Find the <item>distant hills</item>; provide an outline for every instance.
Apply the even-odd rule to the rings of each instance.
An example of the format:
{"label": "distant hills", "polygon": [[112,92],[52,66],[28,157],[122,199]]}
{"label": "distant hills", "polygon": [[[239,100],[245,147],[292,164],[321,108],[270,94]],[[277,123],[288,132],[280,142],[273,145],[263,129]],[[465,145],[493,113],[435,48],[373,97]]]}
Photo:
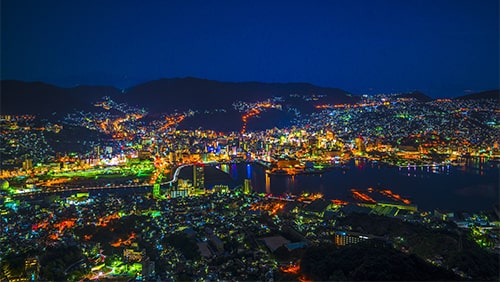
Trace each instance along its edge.
{"label": "distant hills", "polygon": [[[206,115],[200,114],[185,120],[182,125],[191,128],[196,127],[201,123],[211,122],[218,123],[223,122],[230,123],[230,119],[242,116],[231,107],[233,103],[238,101],[251,102],[263,101],[272,97],[282,97],[283,112],[271,108],[262,115],[280,123],[290,119],[288,112],[296,109],[305,114],[315,111],[315,105],[324,104],[355,103],[361,98],[348,92],[338,88],[321,87],[306,83],[272,83],[250,82],[223,82],[190,77],[153,80],[124,90],[109,86],[79,86],[71,88],[64,88],[40,82],[25,82],[13,80],[2,80],[0,86],[1,94],[0,113],[5,114],[36,114],[43,117],[50,117],[59,118],[75,110],[92,111],[98,110],[92,105],[103,97],[108,96],[118,102],[125,102],[130,105],[145,108],[150,114],[171,113],[177,110],[181,112],[190,109],[202,113],[216,109],[224,109],[228,112],[211,113],[211,120],[205,120]],[[454,99],[472,99],[491,98],[498,99],[500,95],[500,90],[492,90],[458,97]],[[422,102],[434,100],[423,93],[416,91],[415,92],[399,94],[398,97],[415,99]],[[254,127],[262,127],[256,123]],[[261,126],[266,127],[267,123]]]}
{"label": "distant hills", "polygon": [[119,96],[123,101],[133,105],[146,106],[153,112],[157,112],[170,111],[176,109],[201,109],[230,108],[234,101],[238,101],[255,102],[264,100],[274,96],[289,97],[290,94],[309,95],[325,95],[321,102],[326,103],[351,103],[356,102],[358,98],[343,90],[336,88],[330,88],[320,87],[305,83],[272,83],[250,82],[222,82],[210,80],[188,77],[186,78],[162,79],[148,82],[138,85],[127,90],[125,95]]}
{"label": "distant hills", "polygon": [[434,99],[421,92],[417,91],[413,91],[413,92],[398,94],[397,97],[404,98],[413,98],[421,102],[428,102],[434,100]]}
{"label": "distant hills", "polygon": [[1,97],[0,112],[3,114],[35,114],[46,117],[51,116],[60,116],[73,111],[74,109],[89,111],[94,110],[92,104],[104,96],[111,96],[116,97],[121,92],[114,87],[104,86],[80,86],[72,88],[63,88],[40,82],[25,82],[13,80],[2,80],[0,85]]}
{"label": "distant hills", "polygon": [[152,113],[170,112],[176,110],[182,111],[187,109],[200,110],[222,108],[229,109],[235,101],[256,102],[275,96],[288,97],[292,94],[305,95],[322,95],[321,101],[313,100],[306,103],[301,99],[291,98],[285,101],[292,106],[296,106],[304,110],[312,110],[315,104],[322,103],[355,103],[359,98],[341,89],[320,87],[305,83],[275,83],[243,82],[239,83],[215,81],[188,77],[184,78],[162,79],[148,82],[123,90],[108,86],[81,86],[70,88],[63,88],[39,82],[25,82],[13,80],[1,80],[1,114],[17,114],[30,113],[44,116],[57,115],[63,115],[76,109],[92,111],[92,104],[104,96],[109,96],[114,100],[145,108]]}
{"label": "distant hills", "polygon": [[474,93],[462,96],[456,98],[454,99],[461,100],[466,100],[485,99],[497,99],[497,101],[500,97],[500,89],[496,89],[498,90],[493,90],[485,91],[477,93]]}

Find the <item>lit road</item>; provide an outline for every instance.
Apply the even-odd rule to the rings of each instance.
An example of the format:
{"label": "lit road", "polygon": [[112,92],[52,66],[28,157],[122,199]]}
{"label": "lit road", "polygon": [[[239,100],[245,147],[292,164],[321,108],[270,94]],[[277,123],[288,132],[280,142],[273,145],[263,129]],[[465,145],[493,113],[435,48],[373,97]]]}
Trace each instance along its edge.
{"label": "lit road", "polygon": [[[72,187],[74,188],[63,187],[47,190],[41,191],[37,191],[15,194],[11,195],[14,197],[20,197],[36,195],[51,194],[69,192],[78,192],[94,190],[114,189],[133,188],[137,188],[152,187],[152,184],[124,184],[116,185],[111,185],[102,186],[84,187]],[[177,182],[180,172],[184,167],[191,166],[191,164],[185,164],[177,167],[171,180],[164,182],[160,183],[160,185],[165,185]]]}

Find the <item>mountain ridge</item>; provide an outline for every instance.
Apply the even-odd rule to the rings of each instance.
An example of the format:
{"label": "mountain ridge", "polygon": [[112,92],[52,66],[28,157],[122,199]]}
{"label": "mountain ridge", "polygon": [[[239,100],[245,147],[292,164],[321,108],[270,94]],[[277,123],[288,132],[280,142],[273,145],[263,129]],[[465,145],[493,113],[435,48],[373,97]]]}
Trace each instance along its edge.
{"label": "mountain ridge", "polygon": [[0,86],[1,99],[0,112],[3,114],[37,114],[43,116],[50,116],[56,113],[66,113],[75,109],[90,110],[90,103],[86,103],[84,97],[73,95],[71,88],[63,88],[42,82],[25,82],[17,80],[2,80]]}
{"label": "mountain ridge", "polygon": [[1,94],[1,114],[20,114],[27,113],[48,116],[55,114],[67,114],[75,109],[92,110],[92,104],[104,96],[108,96],[120,102],[126,102],[131,105],[147,108],[150,112],[155,113],[192,109],[199,110],[210,108],[230,108],[235,101],[242,101],[255,102],[275,96],[287,96],[293,93],[301,95],[322,95],[326,97],[325,102],[344,103],[353,103],[358,100],[350,93],[338,88],[326,88],[307,83],[272,83],[250,82],[226,82],[190,77],[184,78],[165,78],[142,83],[124,90],[111,86],[94,86],[82,85],[69,88],[60,87],[42,82],[25,82],[17,80],[2,80],[0,84]]}
{"label": "mountain ridge", "polygon": [[[119,102],[125,102],[132,106],[136,106],[147,109],[151,114],[165,113],[175,111],[216,109],[221,107],[230,111],[234,102],[240,101],[249,102],[256,102],[279,96],[285,98],[283,105],[284,109],[296,108],[305,114],[314,111],[314,106],[321,104],[355,103],[359,101],[359,97],[339,88],[317,86],[307,82],[271,83],[251,81],[247,82],[227,82],[191,77],[182,78],[163,78],[149,81],[124,89],[111,86],[99,85],[80,85],[72,87],[61,87],[39,81],[31,82],[26,82],[18,80],[0,80],[1,100],[0,114],[35,114],[46,117],[65,115],[75,110],[91,111],[96,109],[92,104],[98,101],[104,96],[108,96]],[[472,99],[489,98],[498,99],[500,90],[492,90],[460,96],[453,99]],[[420,92],[416,91],[408,93],[401,93],[399,97],[414,98],[422,102],[432,101],[432,98]]]}
{"label": "mountain ridge", "polygon": [[[143,99],[159,99],[160,104],[154,104],[149,110],[156,111],[163,109],[173,110],[177,108],[193,108],[197,109],[204,108],[226,108],[231,107],[232,103],[236,101],[241,101],[254,102],[276,96],[288,96],[294,93],[302,95],[324,94],[331,99],[326,102],[345,103],[353,103],[358,99],[348,96],[353,94],[338,88],[330,88],[320,87],[305,83],[272,83],[250,82],[225,82],[189,77],[184,78],[176,78],[172,79],[166,78],[143,83],[131,88],[127,89],[126,95],[120,97],[121,101],[126,101],[132,104],[140,104]],[[182,100],[176,100],[174,105],[170,104],[168,98],[174,99],[182,97]],[[168,93],[169,97],[165,97],[165,93]]]}
{"label": "mountain ridge", "polygon": [[412,98],[418,100],[416,101],[424,102],[428,102],[434,100],[434,99],[423,93],[417,90],[416,91],[405,93],[398,94],[397,97],[402,98]]}
{"label": "mountain ridge", "polygon": [[480,92],[463,95],[455,98],[453,99],[460,100],[466,100],[485,99],[500,99],[500,89],[495,89],[493,90],[482,91]]}

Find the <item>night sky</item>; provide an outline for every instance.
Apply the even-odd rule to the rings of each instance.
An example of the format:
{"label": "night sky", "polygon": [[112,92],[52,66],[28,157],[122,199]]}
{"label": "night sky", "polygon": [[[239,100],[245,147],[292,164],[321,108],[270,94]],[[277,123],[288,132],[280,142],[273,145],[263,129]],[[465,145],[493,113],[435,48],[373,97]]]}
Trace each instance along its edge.
{"label": "night sky", "polygon": [[31,81],[42,81],[66,87],[82,84],[128,87],[153,79],[191,76],[224,81],[307,82],[322,86],[338,87],[357,94],[366,93],[419,90],[433,97],[448,97],[499,87],[499,0],[443,1],[384,0],[350,1],[158,1],[51,1],[1,0],[1,78]]}

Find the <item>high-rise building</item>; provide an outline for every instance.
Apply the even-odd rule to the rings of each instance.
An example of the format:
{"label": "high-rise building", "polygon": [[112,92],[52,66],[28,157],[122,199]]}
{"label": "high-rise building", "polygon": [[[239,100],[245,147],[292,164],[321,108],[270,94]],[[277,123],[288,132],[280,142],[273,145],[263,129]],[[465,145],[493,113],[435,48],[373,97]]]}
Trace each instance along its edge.
{"label": "high-rise building", "polygon": [[33,168],[33,163],[32,159],[26,159],[22,164],[24,170],[29,170]]}
{"label": "high-rise building", "polygon": [[201,165],[193,165],[193,184],[194,188],[199,188],[197,189],[204,188],[204,167]]}
{"label": "high-rise building", "polygon": [[35,281],[39,279],[40,268],[40,264],[38,258],[39,257],[29,257],[25,259],[25,278],[27,278],[27,280]]}

